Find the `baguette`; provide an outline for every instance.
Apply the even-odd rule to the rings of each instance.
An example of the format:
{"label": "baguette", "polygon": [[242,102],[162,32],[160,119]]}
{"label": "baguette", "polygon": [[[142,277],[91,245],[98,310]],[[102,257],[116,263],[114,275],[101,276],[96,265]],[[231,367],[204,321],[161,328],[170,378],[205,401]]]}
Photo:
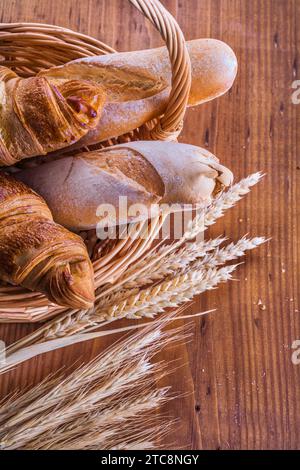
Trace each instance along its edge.
{"label": "baguette", "polygon": [[84,243],[79,236],[70,232],[63,227],[53,222],[52,215],[44,200],[21,182],[12,177],[0,172],[0,279],[10,284],[22,286],[32,291],[37,291],[45,294],[50,301],[62,306],[83,309],[87,309],[93,306],[94,300],[94,282],[93,269]]}
{"label": "baguette", "polygon": [[50,80],[44,77],[21,78],[7,67],[0,66],[0,166],[12,165],[22,159],[38,155],[44,155],[49,152],[58,150],[77,141],[98,123],[104,99],[104,93],[101,87],[97,84],[83,80],[66,80],[56,87]]}
{"label": "baguette", "polygon": [[[101,56],[89,57],[75,60],[64,65],[56,67],[40,72],[40,76],[46,77],[58,86],[70,79],[81,80],[88,80],[99,84],[105,89],[106,101],[100,121],[93,130],[89,131],[74,147],[80,147],[97,143],[113,137],[119,136],[137,128],[146,122],[163,114],[166,108],[169,96],[172,76],[169,55],[166,47],[133,52],[116,53]],[[192,106],[209,101],[225,93],[233,84],[237,71],[237,59],[231,48],[222,41],[210,39],[199,39],[187,42],[187,48],[190,56],[192,69],[192,82],[188,104]]]}
{"label": "baguette", "polygon": [[[232,182],[232,172],[218,163],[217,159],[208,151],[191,145],[170,142],[138,141],[100,150],[82,153],[74,157],[66,157],[44,163],[37,167],[16,172],[16,177],[27,184],[45,198],[57,222],[74,230],[84,230],[102,226],[120,225],[146,218],[153,215],[153,207],[159,211],[159,204],[176,205],[194,205],[210,200],[212,195]],[[126,196],[126,208],[121,203],[120,196]],[[107,208],[109,214],[104,217]]]}

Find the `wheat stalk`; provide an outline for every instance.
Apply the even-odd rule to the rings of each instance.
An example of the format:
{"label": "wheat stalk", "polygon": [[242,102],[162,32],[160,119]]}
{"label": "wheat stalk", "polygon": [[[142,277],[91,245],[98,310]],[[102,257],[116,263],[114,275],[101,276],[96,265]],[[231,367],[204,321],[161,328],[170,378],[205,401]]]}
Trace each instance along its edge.
{"label": "wheat stalk", "polygon": [[94,314],[90,318],[95,320],[103,318],[103,313],[105,319],[112,318],[125,318],[138,319],[142,317],[152,318],[158,313],[163,312],[165,308],[176,307],[185,302],[189,301],[195,296],[205,291],[213,288],[218,284],[231,279],[231,274],[238,265],[232,265],[218,269],[201,269],[185,273],[174,277],[149,288],[141,290],[137,295],[130,297],[119,304],[109,307],[106,311]]}
{"label": "wheat stalk", "polygon": [[[83,330],[93,327],[97,327],[104,322],[124,318],[130,319],[153,318],[156,314],[161,313],[167,308],[171,307],[175,308],[184,303],[189,301],[195,296],[207,290],[215,288],[217,284],[228,281],[232,278],[231,275],[237,265],[233,265],[218,269],[214,268],[208,270],[204,269],[193,271],[176,276],[171,279],[145,289],[140,290],[137,294],[129,297],[119,303],[100,310],[96,309],[80,326],[76,325],[76,333],[80,328]],[[64,335],[72,335],[75,330],[64,328]],[[48,330],[47,337],[53,338],[55,332]]]}
{"label": "wheat stalk", "polygon": [[[91,362],[74,371],[65,378],[58,376],[51,381],[47,391],[40,384],[29,392],[19,397],[14,410],[11,409],[11,398],[0,410],[3,425],[0,430],[1,448],[7,450],[18,449],[67,448],[71,449],[90,448],[109,448],[122,445],[123,440],[132,444],[143,441],[150,436],[144,429],[148,414],[150,411],[150,419],[156,409],[165,401],[167,388],[155,389],[154,373],[157,378],[167,373],[163,362],[151,363],[152,358],[164,346],[170,342],[180,341],[187,337],[179,329],[163,331],[162,327],[164,320],[155,327],[149,327],[115,344]],[[139,423],[139,416],[144,417]]]}
{"label": "wheat stalk", "polygon": [[[134,348],[130,349],[131,341],[128,347],[128,351],[124,351],[123,345],[119,345],[113,346],[111,355],[102,357],[101,363],[96,360],[90,363],[87,368],[83,368],[68,377],[68,380],[61,382],[51,389],[47,394],[47,402],[45,402],[45,395],[35,400],[33,404],[28,408],[24,408],[24,410],[10,421],[7,421],[8,417],[3,406],[1,410],[2,421],[6,421],[6,426],[19,424],[23,420],[28,419],[33,417],[37,411],[42,411],[44,406],[48,407],[57,403],[57,397],[60,393],[61,386],[63,389],[65,399],[75,391],[79,382],[83,387],[92,380],[99,380],[108,375],[112,364],[119,364],[121,366],[131,359],[131,350],[135,355],[146,349],[151,344],[154,351],[156,345],[162,335],[157,327],[153,331],[143,337],[138,335],[135,341]],[[30,391],[31,395],[38,392],[41,386],[40,384],[37,388]],[[24,404],[25,396],[22,396],[22,409]],[[17,409],[18,403],[15,402],[14,409]],[[18,422],[14,421],[18,418]]]}
{"label": "wheat stalk", "polygon": [[[123,288],[123,292],[128,289],[137,289],[151,283],[157,282],[178,271],[183,270],[193,261],[204,256],[215,249],[227,239],[219,237],[218,238],[205,241],[191,243],[171,252],[155,264],[155,271],[152,267],[140,274],[137,279],[134,279],[124,284]],[[100,305],[107,305],[108,302],[112,304],[111,300],[114,296],[114,294],[110,295],[100,301]]]}
{"label": "wheat stalk", "polygon": [[[166,392],[170,389],[166,388],[149,391],[145,388],[139,391],[140,396],[127,398],[123,399],[119,404],[107,406],[89,414],[83,422],[82,416],[69,424],[57,428],[54,439],[52,429],[30,442],[30,448],[39,449],[51,449],[55,444],[55,449],[73,450],[74,449],[84,449],[96,446],[104,450],[107,446],[107,438],[115,437],[115,435],[124,434],[124,422],[129,421],[130,426],[133,419],[136,420],[142,416],[145,420],[145,414],[159,408],[166,400]],[[87,436],[86,429],[91,429]]]}
{"label": "wheat stalk", "polygon": [[[154,369],[148,361],[142,360],[137,364],[131,365],[122,369],[112,377],[108,376],[104,385],[100,387],[98,384],[92,388],[83,388],[70,400],[62,400],[62,403],[51,410],[51,413],[46,413],[39,416],[35,415],[31,420],[27,420],[25,426],[20,425],[18,429],[8,433],[3,440],[8,449],[17,449],[23,447],[38,436],[47,432],[51,433],[53,429],[63,425],[67,422],[71,422],[79,416],[82,418],[82,415],[92,413],[97,404],[100,412],[103,412],[103,407],[108,406],[116,392],[116,386],[118,394],[127,393],[133,387],[135,388],[141,380],[149,386],[148,375],[153,373]],[[8,421],[6,426],[11,427],[15,424],[12,418]],[[46,404],[42,404],[43,411],[47,411]]]}
{"label": "wheat stalk", "polygon": [[[105,306],[97,307],[94,313],[87,318],[85,323],[76,326],[76,333],[80,328],[85,329],[91,326],[97,325],[112,318],[117,319],[121,318],[138,319],[142,317],[153,318],[157,313],[161,313],[166,307],[176,307],[207,290],[211,289],[221,282],[225,282],[231,278],[231,273],[235,269],[236,265],[226,267],[222,269],[216,269],[217,266],[245,255],[246,250],[252,250],[266,241],[263,237],[257,237],[250,239],[244,237],[235,244],[231,243],[222,249],[217,248],[212,254],[207,255],[202,259],[197,259],[186,267],[182,273],[177,274],[171,271],[171,275],[167,280],[149,288],[136,291],[131,295],[126,297],[120,301],[113,304],[110,299],[107,299],[109,305]],[[73,328],[64,330],[64,335],[73,334]],[[54,331],[47,333],[53,337]]]}
{"label": "wheat stalk", "polygon": [[[207,227],[213,224],[216,220],[224,214],[224,211],[234,206],[243,196],[249,192],[251,187],[260,181],[263,175],[260,173],[254,173],[233,186],[227,191],[222,193],[207,207],[190,224],[187,231],[181,239],[172,245],[164,246],[152,251],[141,260],[136,262],[134,266],[128,269],[126,275],[122,277],[121,281],[97,294],[96,310],[82,311],[74,311],[61,315],[40,328],[33,333],[13,344],[7,351],[8,354],[18,351],[23,347],[41,341],[67,335],[67,333],[81,331],[87,326],[93,325],[93,320],[100,321],[101,315],[99,311],[105,309],[108,304],[121,303],[129,295],[129,300],[139,294],[134,290],[130,291],[120,287],[123,285],[134,286],[135,284],[139,288],[142,282],[154,273],[156,273],[156,268],[161,271],[158,277],[163,274],[164,262],[170,255],[170,267],[174,260],[173,253],[182,246],[185,241],[191,240]],[[197,258],[197,250],[198,246],[196,243],[189,252],[183,249],[182,254],[183,259],[186,253],[188,261],[181,260],[180,265],[188,267],[187,262],[192,263],[192,251]]]}
{"label": "wheat stalk", "polygon": [[31,403],[35,400],[37,400],[48,392],[55,383],[54,379],[48,376],[47,379],[43,380],[40,384],[32,389],[25,391],[21,394],[20,392],[16,392],[7,397],[1,401],[0,406],[0,427],[4,425],[4,424],[9,418],[15,414],[16,409],[26,406]]}
{"label": "wheat stalk", "polygon": [[204,242],[196,242],[173,253],[171,253],[157,269],[154,274],[150,272],[149,275],[139,279],[138,281],[129,283],[128,288],[120,291],[107,296],[102,299],[97,306],[97,310],[103,309],[120,303],[125,300],[138,294],[139,290],[138,285],[145,286],[151,282],[159,280],[174,277],[176,273],[183,273],[190,269],[196,270],[205,269],[224,264],[229,261],[236,259],[245,255],[245,252],[256,248],[260,245],[266,242],[265,237],[256,237],[248,240],[245,236],[235,244],[233,242],[222,248],[218,246],[223,243],[226,238],[218,238]]}
{"label": "wheat stalk", "polygon": [[[42,342],[35,343],[28,347],[22,348],[14,353],[7,355],[4,365],[0,368],[0,374],[2,374],[22,363],[39,355],[65,347],[106,336],[123,333],[142,328],[150,323],[149,322],[139,323],[136,322],[133,324],[113,329],[105,329],[99,330],[97,326],[98,332],[90,332],[97,327],[94,326],[85,330],[85,332],[81,334],[74,334],[67,336],[56,338]],[[176,312],[176,319],[169,315],[166,319],[166,321],[170,321],[185,320],[189,318],[195,318],[216,311],[213,309],[183,316],[177,315],[184,310],[184,307],[176,309],[175,314]],[[102,323],[101,326],[109,324],[115,320],[109,320],[109,321]],[[153,326],[155,326],[156,321],[161,322],[161,320],[157,320],[153,322]]]}
{"label": "wheat stalk", "polygon": [[200,269],[201,267],[207,269],[222,265],[228,262],[236,259],[245,255],[246,251],[250,251],[265,243],[267,240],[263,237],[255,237],[251,239],[247,239],[245,236],[236,243],[233,242],[222,248],[217,248],[212,254],[208,254],[200,260],[196,260],[189,264],[189,269]]}

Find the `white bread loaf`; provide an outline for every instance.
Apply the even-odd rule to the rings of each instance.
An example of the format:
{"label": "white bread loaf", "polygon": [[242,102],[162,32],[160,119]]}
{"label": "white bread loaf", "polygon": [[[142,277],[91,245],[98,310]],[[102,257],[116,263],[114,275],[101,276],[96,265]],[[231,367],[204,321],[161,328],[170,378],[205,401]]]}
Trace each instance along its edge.
{"label": "white bread loaf", "polygon": [[[56,222],[74,230],[92,229],[103,222],[103,225],[121,225],[148,216],[152,204],[198,204],[208,200],[222,187],[230,185],[232,181],[232,173],[225,167],[219,164],[217,159],[206,150],[191,145],[168,142],[138,141],[100,150],[82,153],[75,157],[66,157],[42,164],[38,167],[22,170],[14,175],[40,194],[47,202]],[[146,207],[146,212],[139,216],[136,212],[124,212],[120,207],[120,196],[126,196],[128,209],[139,203]],[[115,214],[104,220],[103,210],[99,212],[99,207],[110,204],[116,209]]]}
{"label": "white bread loaf", "polygon": [[[43,71],[38,74],[50,78],[51,82],[61,86],[62,82],[72,79],[81,80],[88,80],[101,84],[106,95],[106,101],[101,118],[96,128],[92,130],[74,146],[80,147],[97,143],[113,137],[119,136],[136,128],[148,121],[163,114],[167,105],[171,82],[171,69],[169,55],[166,47],[132,52],[117,53],[100,56],[90,57],[75,60],[66,64]],[[225,93],[233,84],[237,71],[237,59],[231,48],[222,41],[211,39],[199,39],[187,42],[187,46],[191,61],[192,71],[192,83],[188,105],[192,106],[209,101]]]}

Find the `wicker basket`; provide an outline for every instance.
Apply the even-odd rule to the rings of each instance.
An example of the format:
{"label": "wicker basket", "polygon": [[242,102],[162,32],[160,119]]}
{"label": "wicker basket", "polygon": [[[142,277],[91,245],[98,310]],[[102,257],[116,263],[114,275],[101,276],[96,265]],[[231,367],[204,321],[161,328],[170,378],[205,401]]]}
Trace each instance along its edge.
{"label": "wicker basket", "polygon": [[[58,26],[30,23],[0,24],[0,64],[11,68],[23,77],[31,76],[43,69],[62,64],[77,58],[96,55],[107,54],[115,52],[112,48],[101,42],[88,36]],[[191,67],[183,35],[176,21],[157,0],[129,0],[137,9],[145,15],[160,33],[168,48],[172,69],[172,87],[167,107],[164,114],[161,118],[148,123],[126,135],[117,137],[101,144],[107,146],[126,141],[142,139],[165,140],[176,140],[181,130],[191,84]],[[142,256],[150,247],[163,222],[164,216],[162,215],[152,222],[149,230],[148,226],[149,222],[135,224],[133,232],[135,236],[131,236],[108,243],[105,249],[100,250],[100,254],[92,257],[94,268],[96,289],[100,289],[104,284],[116,282],[129,265]],[[44,320],[59,314],[68,314],[68,309],[51,304],[44,295],[28,291],[20,287],[4,286],[0,288],[0,322],[31,322]],[[140,236],[147,229],[147,236]]]}

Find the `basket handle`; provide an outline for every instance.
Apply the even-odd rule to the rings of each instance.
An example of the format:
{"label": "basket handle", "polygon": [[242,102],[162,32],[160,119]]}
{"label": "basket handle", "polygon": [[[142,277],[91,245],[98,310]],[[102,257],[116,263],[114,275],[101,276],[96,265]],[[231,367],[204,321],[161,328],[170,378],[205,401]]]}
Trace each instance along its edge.
{"label": "basket handle", "polygon": [[152,130],[148,132],[148,138],[155,140],[176,140],[181,131],[190,91],[191,83],[191,66],[190,59],[183,34],[178,24],[174,18],[158,0],[129,0],[133,5],[149,19],[161,35],[166,44],[170,58],[172,70],[172,86],[167,107],[164,114],[160,120]]}

